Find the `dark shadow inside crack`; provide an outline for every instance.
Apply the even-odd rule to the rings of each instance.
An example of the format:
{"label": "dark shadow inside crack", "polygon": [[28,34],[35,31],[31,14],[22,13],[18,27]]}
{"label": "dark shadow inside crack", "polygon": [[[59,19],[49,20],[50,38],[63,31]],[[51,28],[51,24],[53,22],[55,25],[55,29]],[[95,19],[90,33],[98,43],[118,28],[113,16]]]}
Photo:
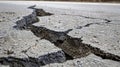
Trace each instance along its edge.
{"label": "dark shadow inside crack", "polygon": [[60,44],[61,44],[65,41],[60,40],[55,41]]}
{"label": "dark shadow inside crack", "polygon": [[64,52],[66,57],[66,61],[71,60],[75,59],[74,58],[68,54],[63,51]]}

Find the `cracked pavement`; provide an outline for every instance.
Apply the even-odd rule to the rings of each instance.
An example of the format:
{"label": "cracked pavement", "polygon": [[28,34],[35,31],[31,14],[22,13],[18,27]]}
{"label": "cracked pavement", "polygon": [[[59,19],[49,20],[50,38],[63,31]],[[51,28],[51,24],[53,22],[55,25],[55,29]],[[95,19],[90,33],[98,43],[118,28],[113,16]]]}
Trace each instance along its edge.
{"label": "cracked pavement", "polygon": [[[60,4],[58,6],[54,6],[46,7],[48,6],[39,5],[35,6],[32,10],[30,6],[23,5],[7,4],[1,3],[0,9],[0,67],[52,67],[89,67],[114,67],[119,67],[120,63],[120,36],[120,30],[119,32],[120,27],[120,23],[119,17],[120,19],[119,7],[115,5],[111,6],[111,5],[87,5],[77,4],[76,8],[69,6],[67,9],[67,5],[63,5],[66,7],[64,8],[59,6]],[[86,7],[90,7],[92,8],[85,9],[81,9],[79,8],[84,8]],[[102,9],[94,10],[98,8],[95,7],[102,7]],[[114,10],[113,12],[111,11],[106,12],[108,11],[106,9],[110,10]],[[65,33],[66,30],[70,30],[69,32]],[[10,7],[12,8],[8,8],[8,6]],[[42,33],[41,35],[41,31],[42,29]]]}

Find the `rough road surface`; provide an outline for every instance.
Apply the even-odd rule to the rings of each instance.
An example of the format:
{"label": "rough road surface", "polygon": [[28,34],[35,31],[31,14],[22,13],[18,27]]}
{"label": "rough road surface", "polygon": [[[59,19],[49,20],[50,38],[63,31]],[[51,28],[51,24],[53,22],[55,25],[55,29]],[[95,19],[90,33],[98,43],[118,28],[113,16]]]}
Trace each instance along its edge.
{"label": "rough road surface", "polygon": [[[70,4],[66,5],[66,4],[58,4],[49,3],[51,4],[46,3],[44,4],[48,4],[47,6],[43,5],[38,5],[39,4],[34,2],[34,4],[38,4],[36,5],[31,4],[31,6],[2,3],[0,3],[0,67],[119,67],[120,65],[120,30],[119,32],[120,26],[120,12],[119,5],[99,5],[75,4],[70,6]],[[61,5],[63,5],[66,7],[61,7]]]}

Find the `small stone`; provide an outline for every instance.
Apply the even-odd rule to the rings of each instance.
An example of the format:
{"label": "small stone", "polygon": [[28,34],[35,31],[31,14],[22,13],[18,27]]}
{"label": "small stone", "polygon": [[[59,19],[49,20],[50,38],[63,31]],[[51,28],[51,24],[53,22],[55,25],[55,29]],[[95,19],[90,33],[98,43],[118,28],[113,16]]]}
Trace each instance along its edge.
{"label": "small stone", "polygon": [[0,22],[4,21],[2,20],[4,19],[0,19]]}

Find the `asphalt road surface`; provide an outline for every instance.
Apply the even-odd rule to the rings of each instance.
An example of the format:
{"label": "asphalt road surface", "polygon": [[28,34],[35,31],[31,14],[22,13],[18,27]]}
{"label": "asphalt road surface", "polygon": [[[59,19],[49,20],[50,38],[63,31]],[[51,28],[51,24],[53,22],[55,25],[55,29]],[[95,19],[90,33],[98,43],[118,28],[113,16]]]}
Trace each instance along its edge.
{"label": "asphalt road surface", "polygon": [[[119,67],[120,65],[120,18],[120,4],[102,3],[86,3],[66,2],[55,2],[33,1],[29,2],[25,1],[24,2],[20,1],[1,1],[0,4],[0,67],[42,67],[40,66],[47,67]],[[66,34],[67,35],[71,37],[71,39],[78,38],[83,41],[81,41],[79,45],[75,40],[75,44],[66,41],[61,45],[67,46],[65,45],[70,45],[67,47],[71,49],[66,49],[63,47],[59,48],[52,42],[56,41],[57,37],[64,40],[64,36],[60,37],[62,35],[60,33],[65,31],[71,29],[73,30]],[[80,50],[89,45],[88,50],[89,48],[88,55],[86,56],[81,57],[77,58],[75,58],[70,54],[73,52],[70,52],[77,43],[77,47],[78,46],[84,45],[80,48],[76,47],[77,48],[72,51],[76,50],[79,53]],[[49,33],[45,33],[40,35],[40,32],[37,32],[41,30],[41,26],[48,29]],[[51,36],[52,40],[46,39],[40,39],[41,35],[47,35]],[[53,31],[58,32],[59,36],[55,33],[51,35]],[[31,31],[31,26],[36,27],[34,28],[36,29],[32,28],[33,31]],[[72,57],[72,59],[65,59],[69,57]],[[43,37],[47,38],[47,36]],[[72,45],[73,47],[69,46]],[[73,54],[75,54],[74,51]],[[27,8],[30,7],[32,8]],[[86,50],[88,49],[83,49]]]}

